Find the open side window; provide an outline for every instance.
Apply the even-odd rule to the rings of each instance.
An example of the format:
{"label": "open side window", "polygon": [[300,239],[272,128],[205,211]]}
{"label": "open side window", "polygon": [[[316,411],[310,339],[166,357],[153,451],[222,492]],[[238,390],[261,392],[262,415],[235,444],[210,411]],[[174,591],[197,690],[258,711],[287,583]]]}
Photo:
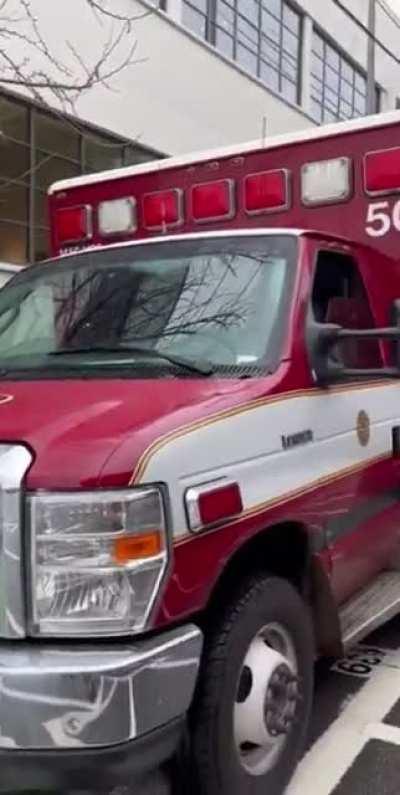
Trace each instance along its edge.
{"label": "open side window", "polygon": [[[317,258],[311,301],[311,309],[314,321],[323,324],[333,324],[348,329],[373,329],[375,325],[369,303],[368,297],[357,262],[354,257],[335,251],[320,251]],[[383,365],[379,342],[371,339],[347,339],[339,342],[331,354],[335,357],[347,368],[379,368]]]}

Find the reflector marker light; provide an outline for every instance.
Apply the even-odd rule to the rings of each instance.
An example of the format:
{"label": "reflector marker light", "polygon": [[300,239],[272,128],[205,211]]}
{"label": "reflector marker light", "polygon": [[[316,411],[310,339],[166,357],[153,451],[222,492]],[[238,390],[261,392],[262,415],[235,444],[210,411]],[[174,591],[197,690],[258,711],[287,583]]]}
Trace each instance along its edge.
{"label": "reflector marker light", "polygon": [[371,195],[384,195],[392,192],[396,192],[400,191],[400,147],[395,147],[390,149],[374,151],[367,153],[364,158],[364,183],[366,192]]}
{"label": "reflector marker light", "polygon": [[191,194],[191,211],[193,220],[198,223],[204,223],[213,221],[233,218],[235,213],[234,188],[234,181],[226,179],[196,185],[192,187]]}
{"label": "reflector marker light", "polygon": [[88,239],[92,237],[92,210],[91,206],[85,205],[81,205],[72,207],[62,208],[56,211],[55,218],[55,231],[58,244],[76,243]]}
{"label": "reflector marker light", "polygon": [[339,202],[347,200],[350,196],[352,189],[352,162],[350,158],[344,157],[341,158],[312,162],[304,164],[301,170],[301,195],[302,203],[307,206],[314,206],[320,204],[326,204]]}
{"label": "reflector marker light", "polygon": [[183,191],[179,189],[172,189],[164,191],[154,192],[146,194],[142,197],[142,207],[143,225],[145,229],[155,231],[162,231],[168,229],[175,228],[183,223],[184,218],[183,211]]}
{"label": "reflector marker light", "polygon": [[134,197],[125,197],[118,199],[110,200],[99,203],[98,208],[98,228],[101,235],[106,236],[118,235],[137,231],[137,220],[136,201]]}
{"label": "reflector marker light", "polygon": [[150,533],[122,536],[114,541],[114,560],[121,565],[131,561],[154,557],[158,555],[162,552],[162,537],[160,532],[156,530]]}
{"label": "reflector marker light", "polygon": [[243,512],[243,506],[240,487],[237,482],[223,480],[219,482],[209,483],[202,486],[189,488],[185,495],[185,502],[189,527],[192,532],[197,532],[209,526],[232,518]]}
{"label": "reflector marker light", "polygon": [[252,215],[277,211],[287,209],[289,205],[289,172],[285,169],[277,169],[258,173],[247,176],[244,182],[244,206],[247,214]]}

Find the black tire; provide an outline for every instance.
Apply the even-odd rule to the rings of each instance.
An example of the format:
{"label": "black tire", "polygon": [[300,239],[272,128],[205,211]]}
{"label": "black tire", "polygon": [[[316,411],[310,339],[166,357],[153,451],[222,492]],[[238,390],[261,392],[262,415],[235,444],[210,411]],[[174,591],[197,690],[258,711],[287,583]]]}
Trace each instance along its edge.
{"label": "black tire", "polygon": [[[189,779],[188,792],[203,795],[281,795],[290,779],[303,750],[308,728],[313,697],[314,641],[313,631],[308,609],[300,595],[290,583],[282,579],[262,573],[248,578],[228,606],[223,610],[211,635],[206,641],[202,670],[191,715],[188,771]],[[255,776],[248,772],[241,763],[234,741],[233,715],[239,679],[244,659],[251,642],[260,630],[270,622],[279,622],[290,636],[296,652],[301,696],[296,706],[296,719],[278,761],[267,773]]]}

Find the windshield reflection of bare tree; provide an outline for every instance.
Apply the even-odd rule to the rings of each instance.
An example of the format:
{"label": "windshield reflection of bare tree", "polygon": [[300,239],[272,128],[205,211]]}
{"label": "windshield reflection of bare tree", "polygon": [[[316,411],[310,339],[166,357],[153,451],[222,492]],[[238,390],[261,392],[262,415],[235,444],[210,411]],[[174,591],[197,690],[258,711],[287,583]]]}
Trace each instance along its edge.
{"label": "windshield reflection of bare tree", "polygon": [[59,288],[59,276],[54,280],[55,298],[58,305],[55,322],[63,333],[64,343],[75,345],[90,344],[91,338],[97,345],[102,340],[108,344],[158,341],[182,335],[194,335],[200,330],[207,332],[217,328],[225,329],[242,326],[255,310],[255,293],[260,272],[267,264],[267,256],[236,252],[232,254],[221,254],[202,257],[197,256],[184,262],[172,262],[148,269],[139,266],[137,270],[122,267],[96,270],[79,270],[72,272],[65,294]]}

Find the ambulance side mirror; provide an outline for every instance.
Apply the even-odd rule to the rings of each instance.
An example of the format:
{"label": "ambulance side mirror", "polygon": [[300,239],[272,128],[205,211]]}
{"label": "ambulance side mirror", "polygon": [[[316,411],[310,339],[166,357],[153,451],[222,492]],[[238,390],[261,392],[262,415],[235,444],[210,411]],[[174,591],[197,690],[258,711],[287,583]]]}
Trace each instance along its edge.
{"label": "ambulance side mirror", "polygon": [[[308,328],[308,337],[307,341],[312,372],[314,381],[321,386],[350,379],[365,378],[400,378],[400,298],[393,302],[391,317],[392,325],[384,328],[360,329],[345,329],[340,326],[332,324],[322,324],[311,321]],[[347,340],[359,340],[357,339],[374,340],[380,340],[395,343],[396,350],[395,363],[393,367],[379,368],[349,368],[345,366],[340,354],[340,342]]]}
{"label": "ambulance side mirror", "polygon": [[307,331],[307,344],[313,380],[320,385],[325,385],[341,379],[344,366],[340,361],[340,357],[335,356],[334,349],[338,342],[338,335],[341,329],[339,325],[324,323],[320,323],[310,320]]}

